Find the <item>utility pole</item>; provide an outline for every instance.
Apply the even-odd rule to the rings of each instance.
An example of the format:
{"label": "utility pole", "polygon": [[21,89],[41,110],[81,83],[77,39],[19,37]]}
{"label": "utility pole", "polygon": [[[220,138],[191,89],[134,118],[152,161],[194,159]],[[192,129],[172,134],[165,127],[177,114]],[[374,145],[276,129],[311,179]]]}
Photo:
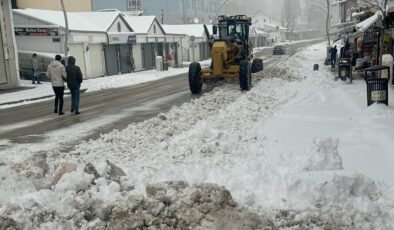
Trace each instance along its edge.
{"label": "utility pole", "polygon": [[186,0],[181,0],[182,2],[182,9],[183,15],[182,20],[183,18],[183,24],[186,24],[186,14],[185,10],[186,12],[185,3]]}
{"label": "utility pole", "polygon": [[165,10],[161,9],[161,23],[163,26],[164,22],[164,11]]}
{"label": "utility pole", "polygon": [[65,45],[64,50],[65,48],[65,66],[69,65],[68,64],[68,42],[69,32],[69,28],[67,14],[64,2],[64,0],[60,0],[64,16],[65,22],[66,31],[65,36]]}

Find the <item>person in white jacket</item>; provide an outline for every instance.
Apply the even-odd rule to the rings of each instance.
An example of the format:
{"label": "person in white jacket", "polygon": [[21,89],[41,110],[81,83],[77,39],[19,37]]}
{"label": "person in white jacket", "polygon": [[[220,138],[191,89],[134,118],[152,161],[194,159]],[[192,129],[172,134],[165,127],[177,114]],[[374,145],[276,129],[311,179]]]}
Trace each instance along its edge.
{"label": "person in white jacket", "polygon": [[33,73],[32,80],[32,84],[36,84],[35,82],[37,81],[37,85],[38,84],[41,84],[40,79],[38,72],[38,67],[37,54],[35,53],[33,53],[32,58],[32,67]]}
{"label": "person in white jacket", "polygon": [[63,100],[64,94],[64,89],[65,91],[64,83],[67,79],[67,74],[65,68],[65,66],[59,61],[61,61],[61,57],[60,55],[56,55],[55,60],[50,63],[47,70],[47,76],[51,81],[52,85],[55,95],[55,106],[54,113],[58,113],[60,115],[64,115],[63,110],[64,98]]}

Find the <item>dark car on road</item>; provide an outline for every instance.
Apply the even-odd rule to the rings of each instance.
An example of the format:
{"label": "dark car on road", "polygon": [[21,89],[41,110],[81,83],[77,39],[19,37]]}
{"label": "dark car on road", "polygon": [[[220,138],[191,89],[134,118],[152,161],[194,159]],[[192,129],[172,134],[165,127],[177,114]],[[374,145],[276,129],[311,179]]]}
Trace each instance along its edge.
{"label": "dark car on road", "polygon": [[279,45],[277,46],[275,46],[273,50],[273,55],[284,55],[286,53],[285,46]]}

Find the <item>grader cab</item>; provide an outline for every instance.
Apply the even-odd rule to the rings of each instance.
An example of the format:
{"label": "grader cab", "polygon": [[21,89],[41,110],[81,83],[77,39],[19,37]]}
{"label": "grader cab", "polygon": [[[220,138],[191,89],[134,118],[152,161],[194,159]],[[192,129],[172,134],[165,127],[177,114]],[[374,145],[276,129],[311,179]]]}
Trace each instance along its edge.
{"label": "grader cab", "polygon": [[251,89],[252,78],[251,74],[263,70],[263,61],[260,59],[253,59],[253,48],[249,41],[249,31],[251,24],[251,18],[243,15],[229,17],[225,16],[218,16],[218,24],[213,27],[213,33],[216,37],[215,39],[210,35],[206,26],[204,25],[206,33],[210,43],[211,51],[211,66],[203,70],[198,62],[192,63],[189,67],[189,84],[192,94],[201,94],[203,83],[211,80],[229,78],[238,78],[241,89],[246,91]]}

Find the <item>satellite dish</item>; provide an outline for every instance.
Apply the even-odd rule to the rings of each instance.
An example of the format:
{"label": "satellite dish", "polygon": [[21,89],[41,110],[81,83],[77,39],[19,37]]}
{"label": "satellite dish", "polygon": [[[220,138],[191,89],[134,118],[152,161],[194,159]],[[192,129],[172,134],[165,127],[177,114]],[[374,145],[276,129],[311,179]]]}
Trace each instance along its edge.
{"label": "satellite dish", "polygon": [[190,36],[190,41],[193,42],[197,39],[196,38],[195,36]]}
{"label": "satellite dish", "polygon": [[194,20],[193,20],[195,24],[198,24],[199,23],[199,19],[198,18],[194,18]]}

